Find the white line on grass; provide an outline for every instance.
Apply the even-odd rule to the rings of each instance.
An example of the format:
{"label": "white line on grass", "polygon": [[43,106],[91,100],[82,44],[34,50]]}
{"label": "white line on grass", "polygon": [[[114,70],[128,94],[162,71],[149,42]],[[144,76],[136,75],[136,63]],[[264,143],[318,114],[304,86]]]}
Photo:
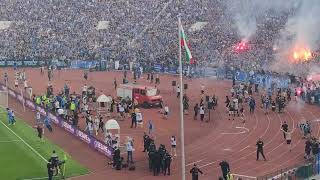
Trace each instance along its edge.
{"label": "white line on grass", "polygon": [[27,146],[36,154],[43,160],[46,162],[48,162],[44,157],[31,146],[18,135],[12,130],[4,123],[0,120],[1,123],[10,131],[18,138]]}
{"label": "white line on grass", "polygon": [[17,142],[18,142],[22,140],[0,140],[0,143],[4,143]]}
{"label": "white line on grass", "polygon": [[37,180],[44,179],[48,179],[48,177],[37,177],[39,178],[35,178],[23,179],[21,180]]}

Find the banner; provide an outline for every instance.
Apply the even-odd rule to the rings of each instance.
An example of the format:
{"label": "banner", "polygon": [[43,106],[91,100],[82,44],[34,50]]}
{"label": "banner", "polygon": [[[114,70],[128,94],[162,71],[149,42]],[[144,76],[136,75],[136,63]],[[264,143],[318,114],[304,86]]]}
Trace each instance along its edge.
{"label": "banner", "polygon": [[161,72],[162,68],[162,65],[160,64],[154,64],[154,67],[153,68],[155,72]]}
{"label": "banner", "polygon": [[25,60],[24,62],[23,60],[23,66],[28,67],[38,67],[39,65],[38,61],[29,60]]}
{"label": "banner", "polygon": [[15,60],[7,60],[6,62],[6,66],[14,66],[15,62],[17,65],[18,66],[22,66],[23,65],[23,61]]}
{"label": "banner", "polygon": [[6,65],[6,61],[2,60],[0,60],[0,67],[5,67]]}
{"label": "banner", "polygon": [[[48,113],[48,116],[54,124],[62,128],[67,132],[73,135],[73,136],[89,145],[90,147],[101,153],[111,159],[112,157],[113,152],[113,148],[108,146],[104,143],[93,136],[91,136],[76,127],[75,127],[64,119],[46,111],[44,107],[38,106],[34,103],[28,98],[27,97],[23,97],[17,92],[9,88],[9,93],[10,97],[11,97],[18,100],[18,102],[22,103],[21,99],[25,99],[26,108],[27,107],[33,111],[35,110],[39,111],[42,116],[46,116]],[[0,84],[1,89],[5,88],[4,84]]]}

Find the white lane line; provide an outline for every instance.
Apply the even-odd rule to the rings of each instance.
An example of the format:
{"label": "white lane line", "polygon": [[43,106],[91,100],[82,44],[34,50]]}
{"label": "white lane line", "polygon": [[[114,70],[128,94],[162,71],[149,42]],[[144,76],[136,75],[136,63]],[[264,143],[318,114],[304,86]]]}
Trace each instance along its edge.
{"label": "white lane line", "polygon": [[233,133],[220,133],[223,135],[237,135],[246,133],[248,131],[239,131],[241,132]]}
{"label": "white lane line", "polygon": [[1,140],[0,143],[4,143],[17,142],[22,140]]}
{"label": "white lane line", "polygon": [[249,132],[249,129],[244,127],[234,127],[237,129],[241,129],[244,131],[237,132],[223,133],[220,134],[227,135],[234,135],[243,134]]}
{"label": "white lane line", "polygon": [[43,161],[48,162],[44,157],[31,146],[24,140],[12,130],[4,123],[3,124],[2,120],[0,120],[1,124],[5,126],[3,127],[5,127],[18,138],[28,147],[37,155],[43,160]]}
{"label": "white lane line", "polygon": [[235,127],[238,129],[243,129],[249,132],[249,129],[244,127]]}
{"label": "white lane line", "polygon": [[250,147],[250,145],[247,146],[240,150],[238,151],[240,152]]}
{"label": "white lane line", "polygon": [[237,174],[232,173],[232,175],[239,177],[241,177],[251,179],[257,179],[257,177],[250,176]]}
{"label": "white lane line", "polygon": [[221,150],[225,151],[232,151],[232,149],[228,148],[226,148]]}
{"label": "white lane line", "polygon": [[187,166],[193,165],[193,164],[201,162],[203,160],[205,159],[203,159],[201,160],[197,160],[199,161],[192,162],[186,165]]}

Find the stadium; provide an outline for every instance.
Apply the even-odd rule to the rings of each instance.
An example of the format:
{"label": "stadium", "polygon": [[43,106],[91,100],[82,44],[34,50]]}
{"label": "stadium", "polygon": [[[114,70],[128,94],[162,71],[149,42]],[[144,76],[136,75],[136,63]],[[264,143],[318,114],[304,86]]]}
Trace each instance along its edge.
{"label": "stadium", "polygon": [[188,179],[197,180],[222,179],[226,180],[319,179],[320,168],[319,143],[320,130],[319,117],[320,92],[319,88],[320,18],[320,2],[313,0],[262,1],[258,0],[203,0],[113,1],[82,0],[76,1],[16,1],[2,0],[0,9],[0,179],[9,180],[62,179],[91,180],[109,179],[116,180],[151,180],[156,179],[184,180]]}

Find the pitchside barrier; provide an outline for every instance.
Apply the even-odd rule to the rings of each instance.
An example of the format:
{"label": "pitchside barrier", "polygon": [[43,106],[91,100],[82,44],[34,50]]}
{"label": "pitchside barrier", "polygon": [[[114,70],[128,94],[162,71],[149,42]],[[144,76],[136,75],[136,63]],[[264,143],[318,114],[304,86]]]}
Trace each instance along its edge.
{"label": "pitchside barrier", "polygon": [[[52,113],[47,111],[44,107],[36,105],[32,100],[27,97],[25,97],[18,92],[10,88],[8,88],[8,95],[13,98],[15,99],[22,104],[23,104],[24,102],[26,107],[33,111],[39,111],[42,116],[46,116],[48,115],[52,122],[63,129],[91,147],[92,148],[106,156],[111,159],[112,158],[113,148],[106,145],[106,144],[92,136],[89,135],[85,132],[75,127],[62,118],[59,117]],[[5,90],[6,86],[1,83],[0,84],[0,91],[1,91]]]}
{"label": "pitchside barrier", "polygon": [[319,174],[320,167],[319,166],[319,155],[317,155],[315,159],[308,162],[306,162],[299,164],[294,165],[286,168],[280,169],[262,176],[257,177],[257,180],[295,180],[308,179],[315,175]]}

